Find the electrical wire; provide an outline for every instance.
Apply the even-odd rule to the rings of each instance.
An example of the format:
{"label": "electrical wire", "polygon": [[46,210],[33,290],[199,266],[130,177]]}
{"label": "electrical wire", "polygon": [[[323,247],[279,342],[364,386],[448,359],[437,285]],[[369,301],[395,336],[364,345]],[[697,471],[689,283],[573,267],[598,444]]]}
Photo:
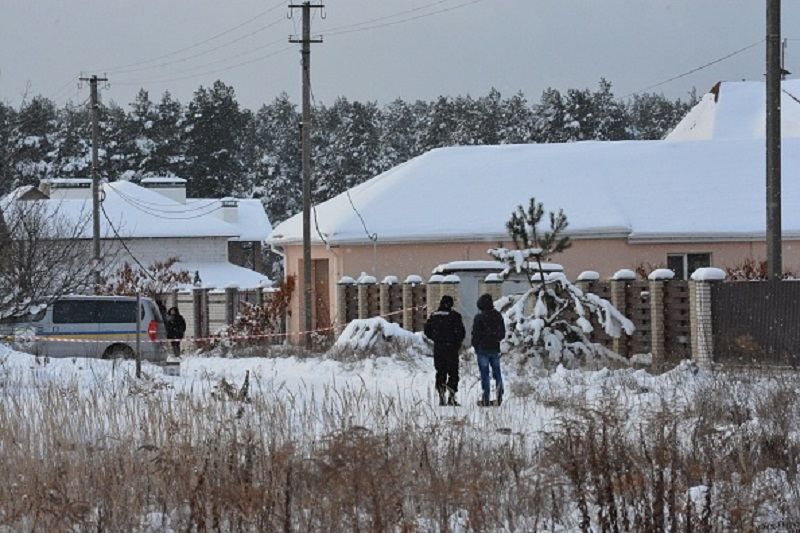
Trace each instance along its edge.
{"label": "electrical wire", "polygon": [[166,216],[162,213],[154,212],[142,206],[140,206],[128,200],[127,198],[120,196],[120,197],[124,202],[138,210],[151,216],[164,220],[190,220],[200,218],[222,209],[222,205],[206,212],[191,216],[181,217],[176,217]]}
{"label": "electrical wire", "polygon": [[334,30],[325,32],[325,36],[340,35],[365,31],[382,28],[417,20],[427,17],[453,11],[483,2],[488,0],[470,0],[472,1],[465,2],[452,6],[395,21],[387,22],[361,28]]}
{"label": "electrical wire", "polygon": [[191,75],[167,78],[158,79],[142,80],[126,82],[116,82],[115,85],[130,86],[163,83],[168,82],[185,80],[225,72],[270,58],[294,48],[295,47],[290,45],[274,52],[245,61],[231,65],[225,68],[196,73]]}
{"label": "electrical wire", "polygon": [[124,240],[119,234],[119,233],[112,222],[105,209],[103,202],[100,202],[100,207],[102,212],[112,231],[121,244],[128,254],[140,268],[144,272],[154,281],[158,281],[156,279],[149,271],[136,257],[131,251],[128,247]]}
{"label": "electrical wire", "polygon": [[376,22],[380,22],[386,20],[427,9],[452,1],[453,0],[438,0],[431,3],[391,14],[377,17],[359,22],[337,26],[328,29],[325,33],[338,31],[355,27],[362,26]]}
{"label": "electrical wire", "polygon": [[94,69],[94,70],[106,72],[118,72],[119,70],[159,61],[163,59],[177,55],[183,52],[197,48],[207,43],[217,39],[232,32],[285,5],[285,1],[281,1],[260,12],[239,24],[225,30],[205,39],[187,46],[156,57],[116,67],[109,67],[101,69]]}
{"label": "electrical wire", "polygon": [[[112,189],[120,196],[151,210],[163,212],[169,214],[181,214],[196,211],[203,210],[217,203],[220,200],[213,199],[202,205],[193,207],[189,205],[181,204],[175,206],[175,202],[171,203],[162,203],[152,202],[136,198],[116,188]],[[179,207],[176,209],[161,209],[159,206],[164,207],[171,206]],[[186,209],[181,208],[180,205],[185,205]]]}
{"label": "electrical wire", "polygon": [[[285,20],[282,16],[281,18],[274,21],[249,33],[210,49],[206,50],[181,58],[169,61],[159,63],[154,65],[115,71],[115,74],[121,75],[130,73],[163,68],[176,64],[188,61],[202,56],[229,46],[275,26]],[[227,57],[208,63],[211,64],[220,62],[251,53],[255,49],[252,49],[245,53]]]}
{"label": "electrical wire", "polygon": [[733,57],[765,42],[765,39],[762,39],[743,47],[721,57],[699,66],[677,75],[639,90],[630,93],[622,98],[628,98],[632,96],[643,92],[648,91],[692,74]]}

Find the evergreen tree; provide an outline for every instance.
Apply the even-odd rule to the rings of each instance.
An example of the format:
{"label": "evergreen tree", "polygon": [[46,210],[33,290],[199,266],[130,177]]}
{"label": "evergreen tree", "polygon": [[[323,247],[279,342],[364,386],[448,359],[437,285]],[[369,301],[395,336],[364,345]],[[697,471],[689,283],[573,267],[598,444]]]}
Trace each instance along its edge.
{"label": "evergreen tree", "polygon": [[538,104],[534,107],[533,136],[534,143],[552,143],[565,142],[567,138],[565,131],[566,110],[564,100],[560,92],[556,89],[552,88],[548,88],[543,93]]}
{"label": "evergreen tree", "polygon": [[53,160],[51,174],[55,177],[89,177],[91,169],[91,132],[89,112],[85,106],[76,106],[69,102],[57,114],[57,128],[52,138],[52,150],[50,154]]}
{"label": "evergreen tree", "polygon": [[240,110],[233,88],[217,80],[211,88],[200,87],[196,92],[186,111],[185,146],[186,159],[182,175],[188,179],[187,192],[192,197],[223,197],[229,195],[242,194],[246,190],[245,173],[241,150],[241,137],[248,116]]}
{"label": "evergreen tree", "polygon": [[17,115],[16,111],[13,107],[0,101],[0,195],[6,194],[11,190],[12,168],[12,132],[17,121]]}
{"label": "evergreen tree", "polygon": [[520,92],[502,102],[499,110],[500,114],[500,120],[498,130],[498,134],[499,142],[509,144],[521,144],[533,142],[533,121],[534,115],[526,99],[523,94]]}
{"label": "evergreen tree", "polygon": [[144,174],[151,176],[176,175],[180,176],[183,169],[183,165],[185,160],[184,135],[183,131],[185,122],[185,116],[183,107],[180,102],[172,98],[171,94],[166,90],[156,108],[154,123],[149,135],[155,146],[143,168]]}
{"label": "evergreen tree", "polygon": [[9,190],[22,185],[36,185],[40,179],[50,176],[52,168],[52,143],[57,131],[57,114],[53,102],[41,96],[37,96],[22,106],[17,116],[17,120],[11,132],[11,148],[12,174]]}
{"label": "evergreen tree", "polygon": [[154,103],[150,100],[148,91],[140,89],[130,107],[127,119],[126,138],[130,144],[126,149],[131,155],[128,171],[129,177],[141,178],[146,176],[160,174],[154,167],[153,157],[158,147],[157,141],[153,137],[156,124],[158,120],[158,112]]}
{"label": "evergreen tree", "polygon": [[253,119],[253,145],[251,165],[254,187],[252,192],[254,197],[261,198],[272,224],[285,220],[302,209],[301,145],[299,131],[300,115],[286,93],[282,93],[271,104],[263,106]]}

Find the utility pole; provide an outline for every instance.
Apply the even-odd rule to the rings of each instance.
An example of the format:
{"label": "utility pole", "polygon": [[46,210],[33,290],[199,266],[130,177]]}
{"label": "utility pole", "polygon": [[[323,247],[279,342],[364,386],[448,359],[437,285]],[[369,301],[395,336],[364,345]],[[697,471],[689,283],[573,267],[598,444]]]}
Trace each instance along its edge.
{"label": "utility pole", "polygon": [[93,272],[94,290],[97,294],[101,283],[100,274],[101,251],[100,247],[99,188],[99,172],[98,149],[99,140],[98,111],[99,106],[98,99],[98,81],[106,82],[108,78],[99,78],[96,74],[89,77],[84,77],[78,78],[82,81],[88,81],[90,84],[90,95],[92,138],[92,202],[93,224]]}
{"label": "utility pole", "polygon": [[310,27],[311,17],[311,9],[321,9],[325,6],[321,4],[312,4],[309,0],[298,4],[290,4],[289,9],[302,9],[302,39],[290,37],[288,42],[302,44],[301,50],[302,62],[302,122],[301,126],[302,152],[303,202],[303,247],[304,317],[305,347],[311,349],[312,337],[310,333],[313,327],[312,318],[313,292],[311,249],[310,245],[311,227],[310,215],[311,209],[311,151],[310,136],[311,132],[310,101],[310,44],[315,43],[322,43],[322,38],[312,39]]}
{"label": "utility pole", "polygon": [[767,217],[767,259],[769,280],[782,280],[781,176],[781,67],[780,10],[781,4],[780,0],[767,0],[766,60],[767,64],[766,87],[766,195]]}

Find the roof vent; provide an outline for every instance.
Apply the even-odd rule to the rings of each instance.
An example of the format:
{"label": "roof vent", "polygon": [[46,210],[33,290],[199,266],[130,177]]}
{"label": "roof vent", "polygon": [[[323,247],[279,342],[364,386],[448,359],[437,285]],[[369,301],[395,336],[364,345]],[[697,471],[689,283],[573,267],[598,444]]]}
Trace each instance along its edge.
{"label": "roof vent", "polygon": [[140,183],[142,187],[153,190],[174,201],[184,204],[186,203],[186,180],[175,176],[168,176],[166,177],[153,177],[143,178]]}

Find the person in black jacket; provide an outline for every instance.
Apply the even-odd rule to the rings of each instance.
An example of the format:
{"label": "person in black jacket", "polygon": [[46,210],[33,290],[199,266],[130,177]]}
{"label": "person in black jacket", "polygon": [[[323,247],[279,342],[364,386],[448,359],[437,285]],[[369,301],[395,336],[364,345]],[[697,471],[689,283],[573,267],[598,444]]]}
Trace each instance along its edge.
{"label": "person in black jacket", "polygon": [[[452,296],[446,295],[441,298],[438,310],[431,315],[425,325],[424,330],[425,335],[434,342],[434,364],[436,372],[435,381],[436,389],[439,395],[440,405],[459,405],[455,398],[459,381],[459,366],[458,353],[466,334],[461,315],[452,309],[454,302]],[[450,392],[446,400],[445,392]]]}
{"label": "person in black jacket", "polygon": [[486,406],[490,405],[490,390],[489,371],[490,367],[496,384],[497,398],[496,404],[501,405],[504,390],[500,367],[500,342],[505,336],[505,325],[502,315],[495,309],[491,294],[482,294],[476,303],[479,310],[473,321],[471,342],[476,352],[481,376],[482,396],[480,405]]}
{"label": "person in black jacket", "polygon": [[179,312],[178,307],[172,307],[168,310],[165,325],[168,339],[171,339],[171,343],[174,355],[178,358],[180,355],[180,348],[181,340],[184,336],[186,328],[186,323],[184,318]]}

